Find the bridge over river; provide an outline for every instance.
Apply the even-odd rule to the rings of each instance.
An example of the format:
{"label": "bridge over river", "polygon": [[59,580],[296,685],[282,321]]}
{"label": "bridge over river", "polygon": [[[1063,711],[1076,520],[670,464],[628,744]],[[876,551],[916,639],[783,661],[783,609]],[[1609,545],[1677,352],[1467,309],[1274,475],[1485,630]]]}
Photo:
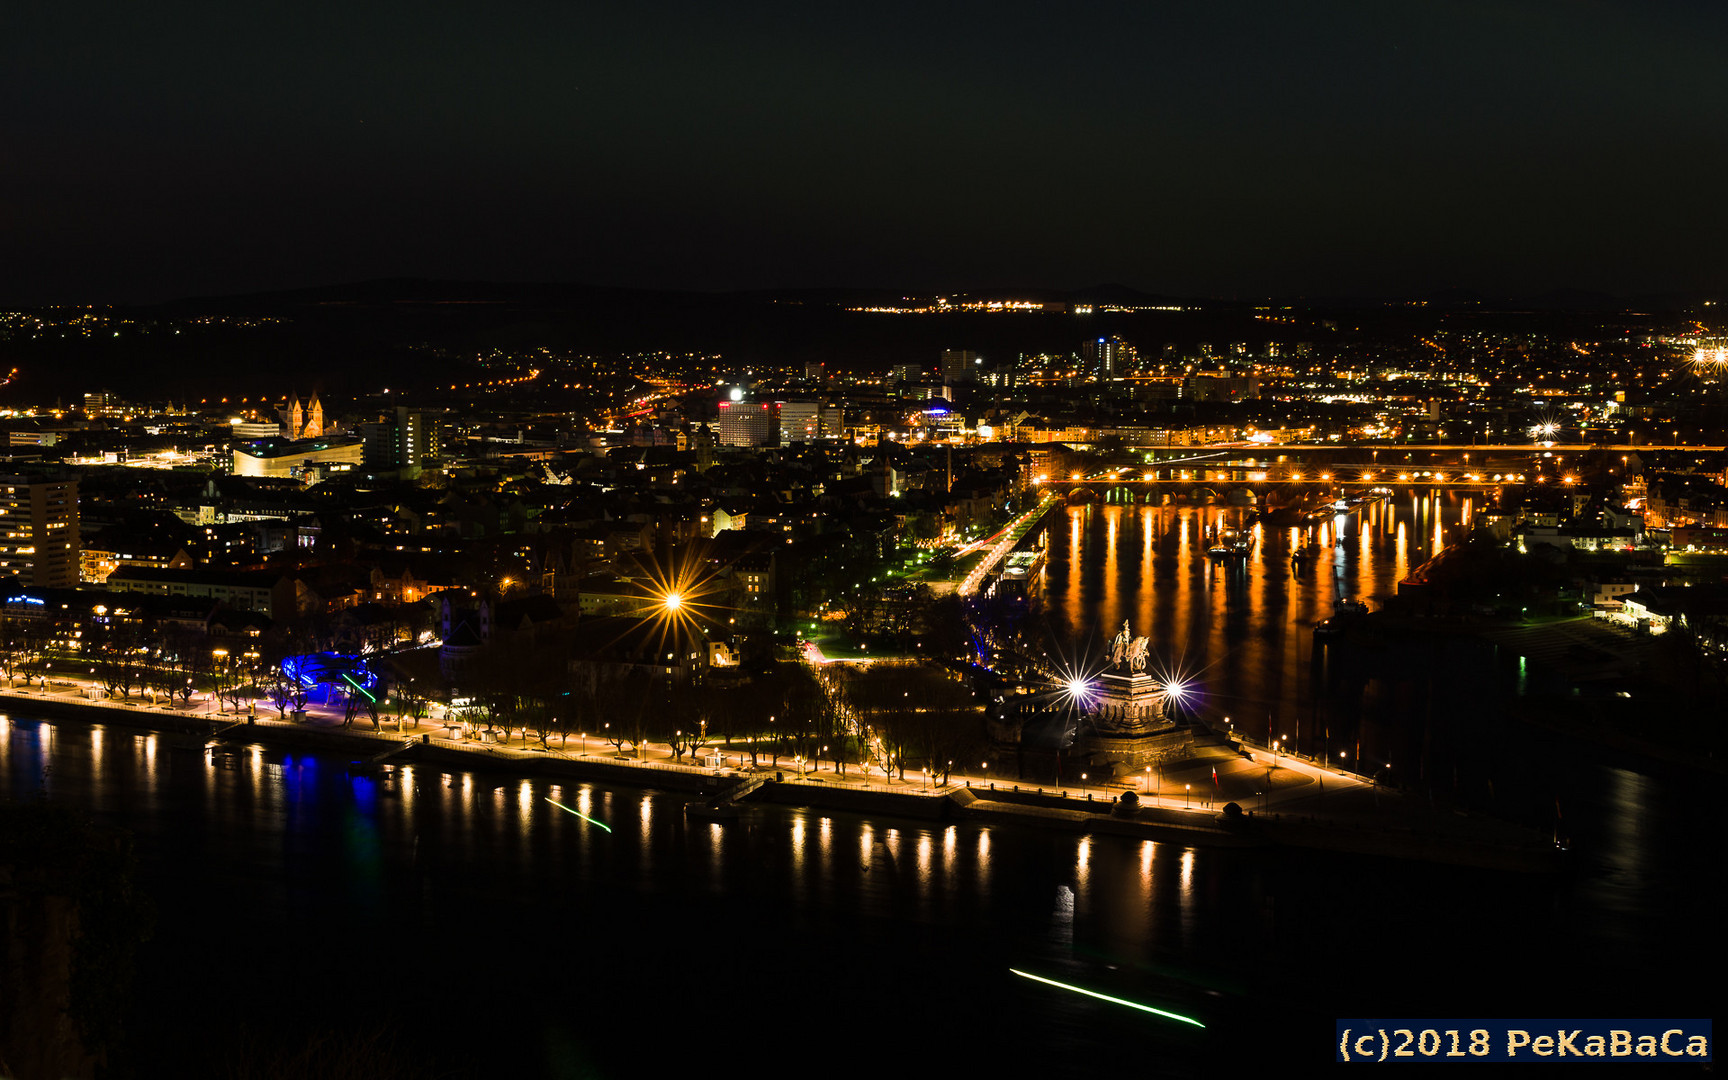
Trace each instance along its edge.
{"label": "bridge over river", "polygon": [[1135,449],[1144,462],[1036,479],[1042,493],[1065,496],[1069,502],[1100,500],[1108,503],[1155,504],[1171,500],[1232,496],[1243,504],[1293,505],[1348,488],[1381,487],[1495,490],[1504,486],[1531,483],[1579,484],[1584,467],[1630,470],[1634,454],[1642,467],[1661,468],[1663,458],[1721,453],[1722,447],[1643,446],[1586,444],[1534,443],[1527,444],[1317,445],[1234,444],[1199,447]]}

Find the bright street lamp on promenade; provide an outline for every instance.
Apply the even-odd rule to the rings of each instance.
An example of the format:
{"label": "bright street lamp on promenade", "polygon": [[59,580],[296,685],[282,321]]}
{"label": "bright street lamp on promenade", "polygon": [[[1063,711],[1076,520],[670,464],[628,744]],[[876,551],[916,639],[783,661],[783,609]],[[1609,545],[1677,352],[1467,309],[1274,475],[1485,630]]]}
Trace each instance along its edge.
{"label": "bright street lamp on promenade", "polygon": [[1190,808],[1191,792],[1191,784],[1185,784],[1185,810]]}

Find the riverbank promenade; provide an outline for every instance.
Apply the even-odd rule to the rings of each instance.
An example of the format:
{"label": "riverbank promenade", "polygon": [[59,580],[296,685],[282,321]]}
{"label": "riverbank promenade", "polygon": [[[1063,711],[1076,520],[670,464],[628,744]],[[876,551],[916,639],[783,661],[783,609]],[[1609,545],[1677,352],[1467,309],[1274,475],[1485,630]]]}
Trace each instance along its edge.
{"label": "riverbank promenade", "polygon": [[[64,678],[0,689],[0,706],[13,713],[178,731],[212,742],[322,740],[335,752],[347,752],[359,767],[391,768],[412,762],[415,750],[433,750],[446,762],[468,761],[470,768],[521,772],[593,772],[594,780],[717,793],[753,777],[771,781],[775,802],[942,817],[953,803],[967,817],[998,823],[1113,832],[1156,830],[1164,838],[1189,836],[1196,842],[1268,843],[1470,863],[1473,853],[1538,851],[1541,839],[1490,818],[1437,811],[1426,800],[1296,756],[1227,742],[1196,742],[1191,756],[1130,777],[1099,780],[1081,772],[1059,784],[1029,782],[958,764],[946,775],[911,769],[891,776],[855,763],[800,762],[761,743],[720,741],[679,757],[664,743],[619,749],[590,732],[545,741],[473,732],[455,718],[381,719],[377,728],[364,715],[349,724],[340,709],[312,705],[296,720],[246,707],[236,714],[200,694],[184,705],[108,699],[93,682]],[[1122,798],[1132,791],[1137,809],[1124,815]],[[1233,802],[1244,812],[1227,822],[1223,809]]]}

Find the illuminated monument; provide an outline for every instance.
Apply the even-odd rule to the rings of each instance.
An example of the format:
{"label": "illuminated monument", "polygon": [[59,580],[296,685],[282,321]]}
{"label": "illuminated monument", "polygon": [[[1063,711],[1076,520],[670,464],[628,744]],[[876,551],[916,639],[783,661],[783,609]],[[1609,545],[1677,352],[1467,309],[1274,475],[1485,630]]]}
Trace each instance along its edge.
{"label": "illuminated monument", "polygon": [[1142,735],[1169,725],[1164,711],[1168,692],[1164,683],[1146,672],[1149,638],[1132,636],[1129,624],[1125,619],[1121,632],[1111,640],[1110,665],[1099,678],[1096,690],[1087,697],[1091,707],[1085,712],[1097,734],[1115,737]]}
{"label": "illuminated monument", "polygon": [[1172,712],[1184,689],[1181,683],[1149,672],[1149,638],[1135,636],[1127,622],[1110,642],[1105,671],[1091,677],[1076,673],[1054,694],[1003,695],[990,711],[988,727],[1000,775],[1015,775],[1020,779],[1052,779],[1063,783],[1085,773],[1095,781],[1131,775],[1187,752],[1194,742],[1195,729]]}
{"label": "illuminated monument", "polygon": [[1192,742],[1190,729],[1170,715],[1170,707],[1180,687],[1148,672],[1149,638],[1134,636],[1126,620],[1120,632],[1111,640],[1108,666],[1076,700],[1079,718],[1070,755],[1098,773],[1131,771],[1158,762]]}

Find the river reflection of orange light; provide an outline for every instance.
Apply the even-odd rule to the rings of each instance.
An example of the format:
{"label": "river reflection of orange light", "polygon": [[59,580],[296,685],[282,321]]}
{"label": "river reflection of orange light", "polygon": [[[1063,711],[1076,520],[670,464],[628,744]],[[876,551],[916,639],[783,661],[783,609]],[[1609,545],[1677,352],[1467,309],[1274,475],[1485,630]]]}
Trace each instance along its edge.
{"label": "river reflection of orange light", "polygon": [[720,893],[724,884],[723,869],[727,836],[725,828],[718,822],[710,822],[708,833],[710,849],[709,879],[711,890]]}
{"label": "river reflection of orange light", "polygon": [[806,849],[806,824],[801,812],[792,818],[790,838],[794,871],[801,875],[804,868]]}

